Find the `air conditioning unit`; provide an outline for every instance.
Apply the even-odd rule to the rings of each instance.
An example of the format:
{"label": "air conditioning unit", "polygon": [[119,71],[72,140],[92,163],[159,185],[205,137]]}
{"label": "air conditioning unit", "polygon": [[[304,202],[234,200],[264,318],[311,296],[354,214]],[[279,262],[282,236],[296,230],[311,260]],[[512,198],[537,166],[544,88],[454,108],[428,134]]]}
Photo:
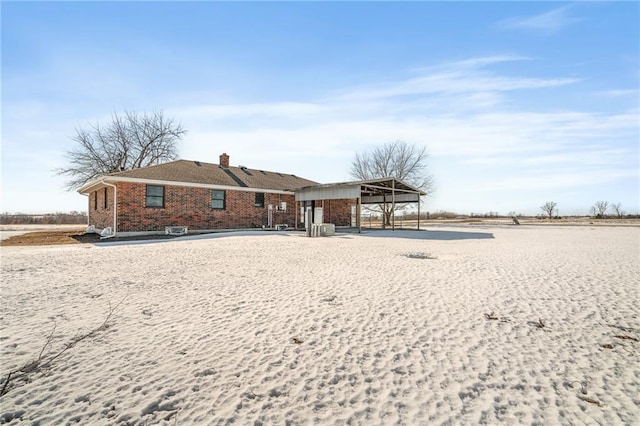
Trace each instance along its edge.
{"label": "air conditioning unit", "polygon": [[313,237],[324,237],[331,236],[335,235],[335,225],[330,223],[324,223],[320,224],[311,224],[308,234],[308,236]]}
{"label": "air conditioning unit", "polygon": [[165,227],[165,235],[183,235],[187,234],[187,230],[188,230],[187,226],[169,226]]}

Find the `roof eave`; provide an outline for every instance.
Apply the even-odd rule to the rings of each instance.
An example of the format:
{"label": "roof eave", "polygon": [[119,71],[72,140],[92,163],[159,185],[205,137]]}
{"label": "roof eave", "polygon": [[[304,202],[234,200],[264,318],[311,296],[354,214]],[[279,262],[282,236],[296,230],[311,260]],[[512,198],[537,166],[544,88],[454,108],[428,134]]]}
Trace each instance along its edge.
{"label": "roof eave", "polygon": [[90,190],[95,187],[104,183],[104,182],[107,178],[107,176],[102,176],[100,177],[92,180],[88,182],[78,189],[77,192],[84,195],[88,195],[91,191]]}
{"label": "roof eave", "polygon": [[88,183],[77,191],[86,195],[90,192],[89,190],[106,182],[114,184],[119,182],[126,183],[153,184],[159,185],[178,186],[184,187],[203,188],[238,191],[245,192],[263,192],[287,195],[295,193],[292,190],[271,188],[244,187],[220,184],[213,184],[156,179],[121,177],[109,175]]}

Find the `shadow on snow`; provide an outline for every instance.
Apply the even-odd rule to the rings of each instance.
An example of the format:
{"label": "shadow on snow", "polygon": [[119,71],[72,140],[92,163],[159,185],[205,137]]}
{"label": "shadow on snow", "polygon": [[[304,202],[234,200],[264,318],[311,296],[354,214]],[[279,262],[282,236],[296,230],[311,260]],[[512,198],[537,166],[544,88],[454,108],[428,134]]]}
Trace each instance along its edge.
{"label": "shadow on snow", "polygon": [[438,230],[433,231],[429,230],[393,230],[363,230],[361,236],[367,237],[388,238],[402,238],[409,239],[432,240],[452,241],[457,240],[482,239],[494,239],[493,233],[483,232],[450,231]]}
{"label": "shadow on snow", "polygon": [[[360,234],[352,232],[337,232],[335,237],[350,238],[360,237],[371,238],[397,238],[427,240],[435,240],[448,241],[478,239],[494,239],[493,233],[485,232],[477,232],[434,230],[398,230],[394,231],[390,230],[363,230]],[[304,231],[272,231],[266,232],[262,230],[247,230],[245,231],[220,232],[201,234],[196,234],[166,239],[109,240],[105,240],[93,243],[97,246],[104,247],[112,246],[152,244],[174,241],[188,241],[219,238],[245,236],[264,236],[268,235],[287,236],[294,236],[304,237]]]}

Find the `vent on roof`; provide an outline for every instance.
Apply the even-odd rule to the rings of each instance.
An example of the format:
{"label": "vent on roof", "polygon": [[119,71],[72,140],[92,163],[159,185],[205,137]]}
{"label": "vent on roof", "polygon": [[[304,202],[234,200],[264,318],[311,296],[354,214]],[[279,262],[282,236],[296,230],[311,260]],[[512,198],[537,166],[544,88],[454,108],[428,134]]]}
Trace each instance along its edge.
{"label": "vent on roof", "polygon": [[201,163],[198,161],[194,161],[195,165],[197,166],[201,166]]}
{"label": "vent on roof", "polygon": [[223,168],[223,169],[229,177],[230,177],[241,187],[249,187],[238,177],[229,169]]}
{"label": "vent on roof", "polygon": [[243,166],[239,166],[242,171],[246,174],[250,176],[252,176],[252,173],[249,172],[247,168],[248,167]]}
{"label": "vent on roof", "polygon": [[267,174],[265,171],[261,170],[260,171],[261,173],[265,175]]}
{"label": "vent on roof", "polygon": [[281,177],[283,177],[283,175],[282,174],[277,172],[276,174]]}

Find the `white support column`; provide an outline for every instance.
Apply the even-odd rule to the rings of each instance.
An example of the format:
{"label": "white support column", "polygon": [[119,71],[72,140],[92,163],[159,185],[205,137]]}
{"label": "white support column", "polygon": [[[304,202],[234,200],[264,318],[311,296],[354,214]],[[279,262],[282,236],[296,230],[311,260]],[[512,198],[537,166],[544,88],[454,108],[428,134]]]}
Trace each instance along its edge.
{"label": "white support column", "polygon": [[358,197],[357,199],[356,216],[358,231],[358,233],[361,233],[361,197]]}
{"label": "white support column", "polygon": [[392,230],[396,231],[395,230],[395,180],[396,179],[392,180],[392,210],[391,208],[392,214],[392,219],[391,217],[392,225]]}

